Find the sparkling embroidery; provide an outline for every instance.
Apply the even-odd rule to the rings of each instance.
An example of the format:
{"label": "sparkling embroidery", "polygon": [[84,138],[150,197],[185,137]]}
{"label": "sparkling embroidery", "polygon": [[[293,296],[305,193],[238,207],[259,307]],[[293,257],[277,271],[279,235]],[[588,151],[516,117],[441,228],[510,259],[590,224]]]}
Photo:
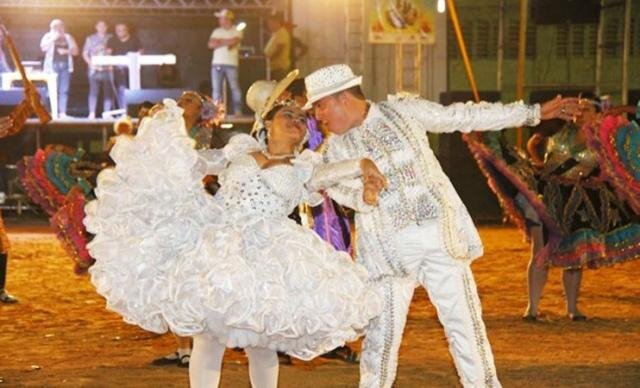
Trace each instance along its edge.
{"label": "sparkling embroidery", "polygon": [[469,311],[469,316],[471,317],[475,339],[476,347],[482,362],[485,386],[488,388],[494,387],[494,382],[495,376],[487,355],[491,351],[486,349],[485,332],[483,325],[479,318],[480,314],[477,308],[471,289],[470,281],[467,273],[463,273],[463,278],[465,297]]}

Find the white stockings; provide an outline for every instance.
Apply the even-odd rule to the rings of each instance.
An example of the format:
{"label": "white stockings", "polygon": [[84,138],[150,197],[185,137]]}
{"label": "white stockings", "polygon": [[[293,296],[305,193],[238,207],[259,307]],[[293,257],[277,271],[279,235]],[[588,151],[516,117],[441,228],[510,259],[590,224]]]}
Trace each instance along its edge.
{"label": "white stockings", "polygon": [[[203,336],[195,336],[193,339],[193,348],[190,360],[189,369],[189,374],[190,384],[192,388],[205,388],[218,387],[220,379],[220,374],[225,347],[216,341]],[[249,372],[252,388],[276,388],[278,382],[279,364],[276,351],[263,348],[246,348],[245,351],[249,361]]]}

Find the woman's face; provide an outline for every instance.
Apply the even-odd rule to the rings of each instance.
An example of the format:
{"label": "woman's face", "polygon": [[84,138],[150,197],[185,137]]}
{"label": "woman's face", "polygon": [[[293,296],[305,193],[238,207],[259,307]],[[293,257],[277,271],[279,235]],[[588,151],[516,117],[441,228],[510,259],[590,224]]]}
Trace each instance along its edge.
{"label": "woman's face", "polygon": [[269,128],[269,138],[270,142],[287,143],[296,146],[302,142],[306,134],[307,130],[306,122],[307,118],[305,113],[299,106],[285,106],[279,110],[268,124]]}
{"label": "woman's face", "polygon": [[185,119],[190,118],[197,119],[200,115],[201,110],[202,106],[202,102],[200,98],[192,93],[184,93],[177,102],[177,105],[184,110],[183,116]]}
{"label": "woman's face", "polygon": [[588,124],[591,124],[597,120],[598,114],[595,107],[591,101],[584,99],[579,101],[581,114],[576,120],[576,124],[581,127]]}

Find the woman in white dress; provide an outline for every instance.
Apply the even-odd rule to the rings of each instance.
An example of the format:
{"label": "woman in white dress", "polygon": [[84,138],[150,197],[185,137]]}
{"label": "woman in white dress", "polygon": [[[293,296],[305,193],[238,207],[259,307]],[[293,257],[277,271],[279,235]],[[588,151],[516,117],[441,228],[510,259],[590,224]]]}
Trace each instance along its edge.
{"label": "woman in white dress", "polygon": [[[126,321],[159,334],[170,330],[177,335],[194,337],[194,347],[190,363],[190,382],[193,387],[218,386],[225,347],[243,347],[248,355],[251,384],[255,387],[276,387],[278,378],[277,350],[307,360],[357,338],[381,309],[381,297],[369,286],[367,273],[345,253],[337,251],[313,232],[288,219],[287,215],[301,202],[315,203],[323,198],[316,192],[345,179],[362,179],[361,191],[353,192],[364,206],[375,206],[378,194],[386,183],[374,164],[367,159],[323,165],[321,156],[307,150],[297,154],[306,137],[305,114],[298,106],[275,102],[284,85],[279,85],[265,107],[265,124],[268,130],[268,147],[247,135],[236,135],[224,149],[196,151],[185,130],[181,109],[171,100],[165,100],[165,108],[153,117],[144,120],[135,139],[120,138],[111,153],[116,168],[105,170],[99,174],[95,200],[86,206],[85,226],[95,237],[88,247],[96,262],[90,270],[92,283],[107,301],[107,307],[123,316]],[[202,176],[217,174],[222,187],[213,198],[203,190]]]}

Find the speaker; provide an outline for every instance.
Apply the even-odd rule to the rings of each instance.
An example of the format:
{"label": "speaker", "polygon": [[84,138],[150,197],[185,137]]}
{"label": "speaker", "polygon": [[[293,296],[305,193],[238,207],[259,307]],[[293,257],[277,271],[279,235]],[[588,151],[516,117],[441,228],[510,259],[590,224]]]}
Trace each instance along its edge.
{"label": "speaker", "polygon": [[[450,179],[453,185],[475,221],[486,222],[499,222],[502,218],[502,211],[495,196],[490,190],[485,179],[462,137],[460,133],[451,133],[449,134],[439,134],[438,149],[438,158],[443,169]],[[475,100],[471,91],[448,91],[440,94],[440,102],[444,105],[449,105],[455,102],[465,102]],[[500,91],[484,91],[479,93],[482,101],[493,102],[499,101],[501,97]]]}
{"label": "speaker", "polygon": [[533,104],[538,103],[542,103],[550,100],[554,98],[558,95],[565,97],[576,97],[583,93],[595,93],[591,88],[591,90],[577,89],[562,89],[558,90],[542,90],[532,91],[529,96],[529,101]]}
{"label": "speaker", "polygon": [[[13,89],[0,90],[0,115],[8,115],[13,109],[17,105],[22,101],[25,96],[24,90],[21,88],[11,88]],[[46,88],[42,87],[37,89],[40,95],[46,103],[47,92]]]}
{"label": "speaker", "polygon": [[125,90],[125,100],[127,104],[127,114],[132,117],[137,117],[138,107],[143,101],[150,101],[153,103],[161,102],[165,98],[170,98],[176,100],[180,97],[184,90],[185,89],[149,89],[131,90],[129,89]]}
{"label": "speaker", "polygon": [[627,100],[629,105],[637,105],[640,100],[640,89],[633,89],[628,91],[628,98]]}
{"label": "speaker", "polygon": [[[248,89],[256,80],[264,80],[267,78],[266,65],[266,58],[263,56],[249,56],[245,57],[241,57],[239,65],[239,82],[243,94],[242,97],[244,113],[252,113],[250,109],[246,105],[245,97]],[[231,96],[229,90],[227,96]],[[230,98],[229,99],[228,103],[231,103]]]}
{"label": "speaker", "polygon": [[600,0],[532,0],[531,12],[534,22],[539,25],[552,24],[563,24],[568,22],[575,23],[598,23],[600,15]]}

